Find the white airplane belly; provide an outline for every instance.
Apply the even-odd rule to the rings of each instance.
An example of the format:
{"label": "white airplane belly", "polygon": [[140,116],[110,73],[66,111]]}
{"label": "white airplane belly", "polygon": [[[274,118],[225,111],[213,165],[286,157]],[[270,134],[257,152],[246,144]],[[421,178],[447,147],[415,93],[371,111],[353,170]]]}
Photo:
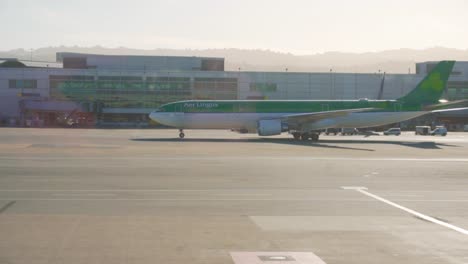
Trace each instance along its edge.
{"label": "white airplane belly", "polygon": [[273,118],[277,118],[285,114],[277,113],[185,113],[183,120],[184,120],[183,125],[184,128],[201,129],[220,129],[241,128],[245,128],[251,130],[255,130],[257,125],[257,121],[261,119]]}

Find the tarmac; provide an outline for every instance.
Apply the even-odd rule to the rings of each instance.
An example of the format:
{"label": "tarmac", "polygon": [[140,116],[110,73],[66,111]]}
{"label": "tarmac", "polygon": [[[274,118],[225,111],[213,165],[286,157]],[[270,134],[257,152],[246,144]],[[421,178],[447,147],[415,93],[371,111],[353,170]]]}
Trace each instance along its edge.
{"label": "tarmac", "polygon": [[392,263],[468,263],[468,133],[449,133],[447,137],[419,136],[406,132],[399,136],[321,136],[319,142],[293,141],[290,135],[267,137],[216,130],[187,130],[185,140],[177,139],[178,131],[173,129],[144,130],[0,128],[0,264],[61,263],[263,263],[267,264],[320,263],[335,264]]}

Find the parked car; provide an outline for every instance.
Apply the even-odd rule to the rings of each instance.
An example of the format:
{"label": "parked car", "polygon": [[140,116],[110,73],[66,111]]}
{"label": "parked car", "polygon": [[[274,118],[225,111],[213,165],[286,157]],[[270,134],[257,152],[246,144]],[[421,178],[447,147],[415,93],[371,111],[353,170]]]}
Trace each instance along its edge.
{"label": "parked car", "polygon": [[399,136],[401,133],[401,129],[399,128],[391,128],[383,132],[384,135],[394,135]]}
{"label": "parked car", "polygon": [[431,134],[431,127],[429,126],[416,126],[415,131],[415,135],[427,135]]}
{"label": "parked car", "polygon": [[447,129],[443,126],[437,126],[434,130],[429,133],[433,136],[437,135],[446,136],[447,134]]}

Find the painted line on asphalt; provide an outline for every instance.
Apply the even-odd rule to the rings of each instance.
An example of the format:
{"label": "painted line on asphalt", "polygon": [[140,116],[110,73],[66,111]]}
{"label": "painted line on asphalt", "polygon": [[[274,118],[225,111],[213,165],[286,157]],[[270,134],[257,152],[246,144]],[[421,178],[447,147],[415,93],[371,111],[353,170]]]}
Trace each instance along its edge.
{"label": "painted line on asphalt", "polygon": [[[64,198],[42,198],[36,197],[28,198],[8,197],[4,198],[0,198],[0,201],[10,201],[13,199],[17,201],[336,201],[359,202],[367,202],[370,200],[364,199],[351,199],[347,198],[341,199],[336,199],[302,198],[221,198],[223,197],[217,198],[66,198],[65,199],[66,195],[56,195],[52,194],[52,196],[64,196]],[[399,199],[395,201],[404,202],[453,202],[468,203],[468,200],[417,200]],[[69,195],[75,197],[87,197],[98,196],[100,195]]]}
{"label": "painted line on asphalt", "polygon": [[8,161],[15,160],[47,161],[64,160],[81,160],[85,161],[92,160],[94,161],[99,160],[106,160],[110,161],[115,160],[130,160],[153,161],[197,161],[228,160],[282,160],[305,161],[380,161],[399,161],[422,162],[468,162],[468,158],[403,158],[399,157],[369,158],[332,157],[302,157],[280,156],[263,156],[259,157],[255,156],[235,156],[213,157],[212,156],[206,157],[181,156],[173,157],[136,157],[132,156],[124,157],[53,157],[26,157],[22,156],[18,157],[13,157],[0,157],[0,160]]}
{"label": "painted line on asphalt", "polygon": [[115,192],[221,192],[223,195],[227,192],[252,192],[257,195],[260,192],[273,192],[276,196],[277,192],[315,192],[332,191],[339,192],[335,189],[306,189],[302,188],[280,189],[270,188],[272,189],[265,189],[261,188],[257,189],[243,189],[220,188],[216,189],[0,189],[0,192],[101,192],[105,193],[110,192],[110,193]]}
{"label": "painted line on asphalt", "polygon": [[388,200],[376,195],[369,192],[368,192],[366,187],[360,187],[356,186],[350,187],[343,186],[342,188],[346,190],[354,190],[363,194],[370,197],[380,201],[397,208],[413,215],[419,218],[445,227],[466,235],[468,235],[468,230],[466,230],[462,228],[439,220],[433,217],[428,216],[423,214],[416,211],[400,205]]}
{"label": "painted line on asphalt", "polygon": [[[345,201],[350,201],[365,202],[368,200],[360,199],[351,200],[347,199],[331,200],[327,200],[312,198],[273,198],[271,199],[267,198],[263,199],[259,198],[15,198],[15,200],[20,201]],[[0,201],[10,201],[12,198],[0,198]]]}
{"label": "painted line on asphalt", "polygon": [[286,251],[276,252],[261,251],[259,252],[230,252],[232,259],[235,264],[247,264],[270,263],[282,263],[297,264],[301,263],[316,264],[326,264],[323,260],[312,252],[284,252]]}
{"label": "painted line on asphalt", "polygon": [[[266,192],[264,191],[277,192],[296,192],[301,191],[312,192],[317,190],[311,189],[0,189],[0,192],[222,192],[223,195],[225,192],[236,191],[245,191],[258,192]],[[324,190],[329,191],[336,191],[334,190],[326,189]],[[321,189],[317,191],[322,191]]]}
{"label": "painted line on asphalt", "polygon": [[59,193],[55,194],[55,193],[50,195],[55,196],[116,196],[116,194],[97,193]]}

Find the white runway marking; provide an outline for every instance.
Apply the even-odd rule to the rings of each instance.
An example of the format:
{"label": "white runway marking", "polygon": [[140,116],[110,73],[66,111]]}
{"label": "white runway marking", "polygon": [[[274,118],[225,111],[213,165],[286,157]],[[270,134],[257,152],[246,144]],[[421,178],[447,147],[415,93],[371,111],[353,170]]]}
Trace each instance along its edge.
{"label": "white runway marking", "polygon": [[[312,198],[274,198],[270,199],[266,198],[265,199],[257,198],[10,198],[0,198],[0,201],[10,201],[13,199],[17,201],[343,201],[342,199],[338,200],[334,200],[326,199],[327,200]],[[358,199],[352,200],[346,199],[346,201],[351,201],[364,202],[367,201],[362,199]]]}
{"label": "white runway marking", "polygon": [[236,191],[240,192],[244,191],[255,192],[264,192],[268,191],[272,192],[285,191],[293,191],[291,192],[300,191],[317,191],[313,189],[299,189],[293,188],[295,189],[80,189],[20,189],[0,189],[0,192],[220,192],[225,195],[225,192]]}
{"label": "white runway marking", "polygon": [[411,209],[405,207],[378,196],[367,191],[366,192],[367,188],[363,187],[345,187],[344,185],[343,189],[350,190],[354,190],[380,201],[397,208],[418,217],[425,220],[445,227],[466,235],[468,235],[468,230],[467,230],[439,220],[429,216],[423,214]]}
{"label": "white runway marking", "polygon": [[301,264],[326,264],[324,261],[312,252],[287,252],[281,251],[283,252],[229,252],[235,264],[254,264],[275,263],[282,264],[280,263]]}
{"label": "white runway marking", "polygon": [[356,190],[363,189],[367,189],[366,187],[362,186],[342,186],[341,188],[345,190]]}

